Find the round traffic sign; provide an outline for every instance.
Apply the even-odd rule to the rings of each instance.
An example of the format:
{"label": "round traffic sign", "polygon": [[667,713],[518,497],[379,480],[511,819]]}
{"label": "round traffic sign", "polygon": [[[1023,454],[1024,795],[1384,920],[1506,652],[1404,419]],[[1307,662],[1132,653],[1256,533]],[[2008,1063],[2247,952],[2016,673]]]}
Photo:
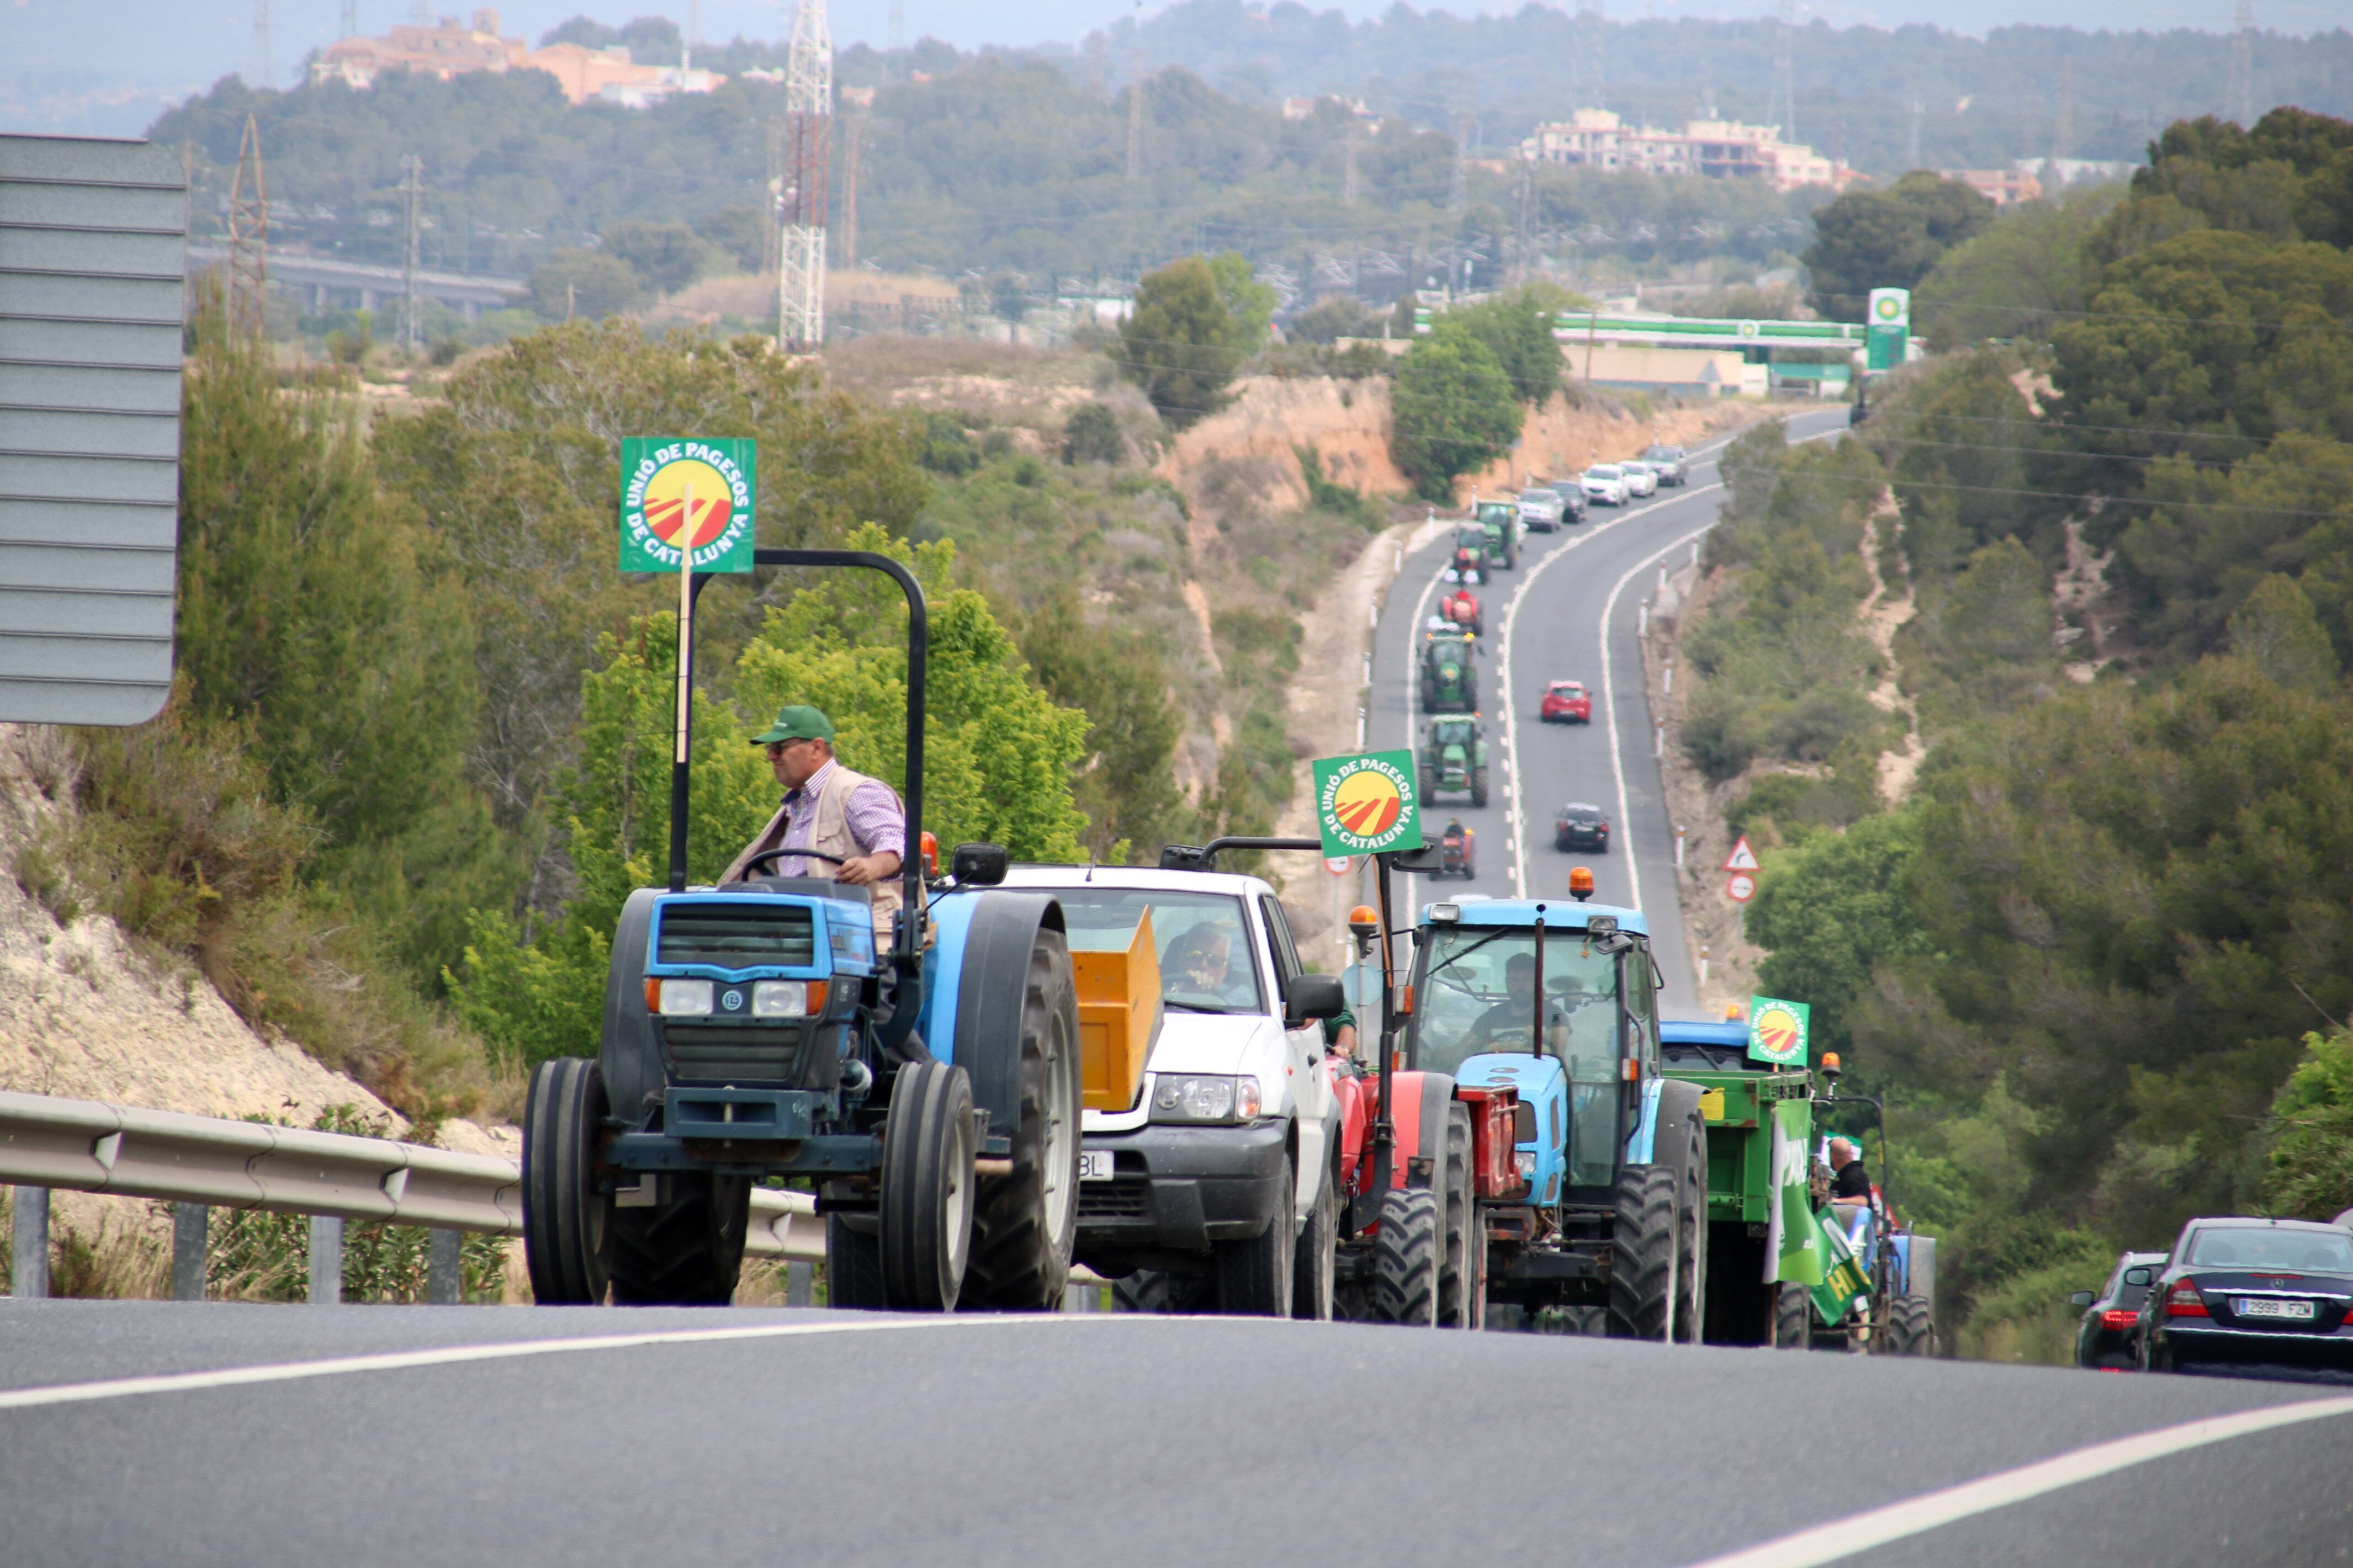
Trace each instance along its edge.
{"label": "round traffic sign", "polygon": [[1733,872],[1728,878],[1725,889],[1726,896],[1738,902],[1745,903],[1752,898],[1757,887],[1753,875],[1746,871]]}
{"label": "round traffic sign", "polygon": [[1335,876],[1345,876],[1350,870],[1354,863],[1352,858],[1347,857],[1326,858],[1324,864],[1327,871]]}

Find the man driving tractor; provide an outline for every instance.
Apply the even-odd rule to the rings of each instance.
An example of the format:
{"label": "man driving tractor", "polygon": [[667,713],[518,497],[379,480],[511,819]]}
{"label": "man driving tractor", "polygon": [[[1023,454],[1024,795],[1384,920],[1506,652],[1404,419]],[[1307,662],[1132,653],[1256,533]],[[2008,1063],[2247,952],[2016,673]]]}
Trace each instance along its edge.
{"label": "man driving tractor", "polygon": [[824,713],[813,707],[789,704],[779,710],[772,726],[751,742],[764,747],[776,781],[786,791],[775,816],[719,879],[720,886],[743,880],[753,862],[776,850],[808,850],[809,856],[782,855],[762,862],[764,876],[830,875],[835,881],[871,889],[878,948],[887,947],[903,895],[898,878],[906,830],[903,802],[887,784],[847,768],[834,756],[832,726]]}
{"label": "man driving tractor", "polygon": [[1440,613],[1447,621],[1458,626],[1468,627],[1475,635],[1483,635],[1483,612],[1480,600],[1464,587],[1458,587],[1454,592],[1440,600]]}

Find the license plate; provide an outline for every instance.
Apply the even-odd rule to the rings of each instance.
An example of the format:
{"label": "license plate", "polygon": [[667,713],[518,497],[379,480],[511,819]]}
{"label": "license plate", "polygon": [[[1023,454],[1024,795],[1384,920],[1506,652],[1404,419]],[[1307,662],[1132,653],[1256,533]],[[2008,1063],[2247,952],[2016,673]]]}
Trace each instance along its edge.
{"label": "license plate", "polygon": [[2233,1300],[2233,1314],[2242,1318],[2265,1318],[2299,1321],[2309,1321],[2315,1318],[2315,1304],[2307,1300],[2240,1298]]}
{"label": "license plate", "polygon": [[1114,1156],[1112,1151],[1107,1150],[1082,1151],[1081,1166],[1081,1177],[1082,1181],[1107,1181],[1114,1178]]}

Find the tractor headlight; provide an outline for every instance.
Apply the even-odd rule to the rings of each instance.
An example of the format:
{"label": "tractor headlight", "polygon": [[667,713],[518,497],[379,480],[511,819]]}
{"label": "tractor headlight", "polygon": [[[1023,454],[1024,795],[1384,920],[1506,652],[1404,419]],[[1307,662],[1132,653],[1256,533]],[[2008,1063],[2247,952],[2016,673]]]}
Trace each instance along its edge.
{"label": "tractor headlight", "polygon": [[663,1016],[708,1016],[713,1009],[713,983],[706,979],[664,978],[659,984],[658,1010]]}
{"label": "tractor headlight", "polygon": [[811,1011],[808,983],[802,981],[762,981],[753,985],[752,1016],[758,1018],[799,1018],[807,1016]]}
{"label": "tractor headlight", "polygon": [[1173,1075],[1157,1078],[1152,1096],[1151,1121],[1167,1122],[1227,1122],[1255,1120],[1262,1107],[1260,1081],[1253,1076]]}
{"label": "tractor headlight", "polygon": [[1514,1169],[1519,1179],[1525,1183],[1532,1184],[1536,1173],[1537,1155],[1534,1150],[1514,1152]]}

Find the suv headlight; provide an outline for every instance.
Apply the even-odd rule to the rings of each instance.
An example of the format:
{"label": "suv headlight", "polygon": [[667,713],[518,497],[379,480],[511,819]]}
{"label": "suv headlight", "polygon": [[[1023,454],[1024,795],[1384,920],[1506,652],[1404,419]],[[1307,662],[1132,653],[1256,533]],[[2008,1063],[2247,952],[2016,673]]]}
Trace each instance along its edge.
{"label": "suv headlight", "polygon": [[713,983],[708,979],[666,978],[659,981],[657,1009],[664,1016],[708,1016],[712,1010]]}
{"label": "suv headlight", "polygon": [[1169,1075],[1156,1079],[1152,1096],[1150,1117],[1153,1121],[1187,1123],[1228,1123],[1255,1120],[1262,1109],[1261,1088],[1255,1076]]}

